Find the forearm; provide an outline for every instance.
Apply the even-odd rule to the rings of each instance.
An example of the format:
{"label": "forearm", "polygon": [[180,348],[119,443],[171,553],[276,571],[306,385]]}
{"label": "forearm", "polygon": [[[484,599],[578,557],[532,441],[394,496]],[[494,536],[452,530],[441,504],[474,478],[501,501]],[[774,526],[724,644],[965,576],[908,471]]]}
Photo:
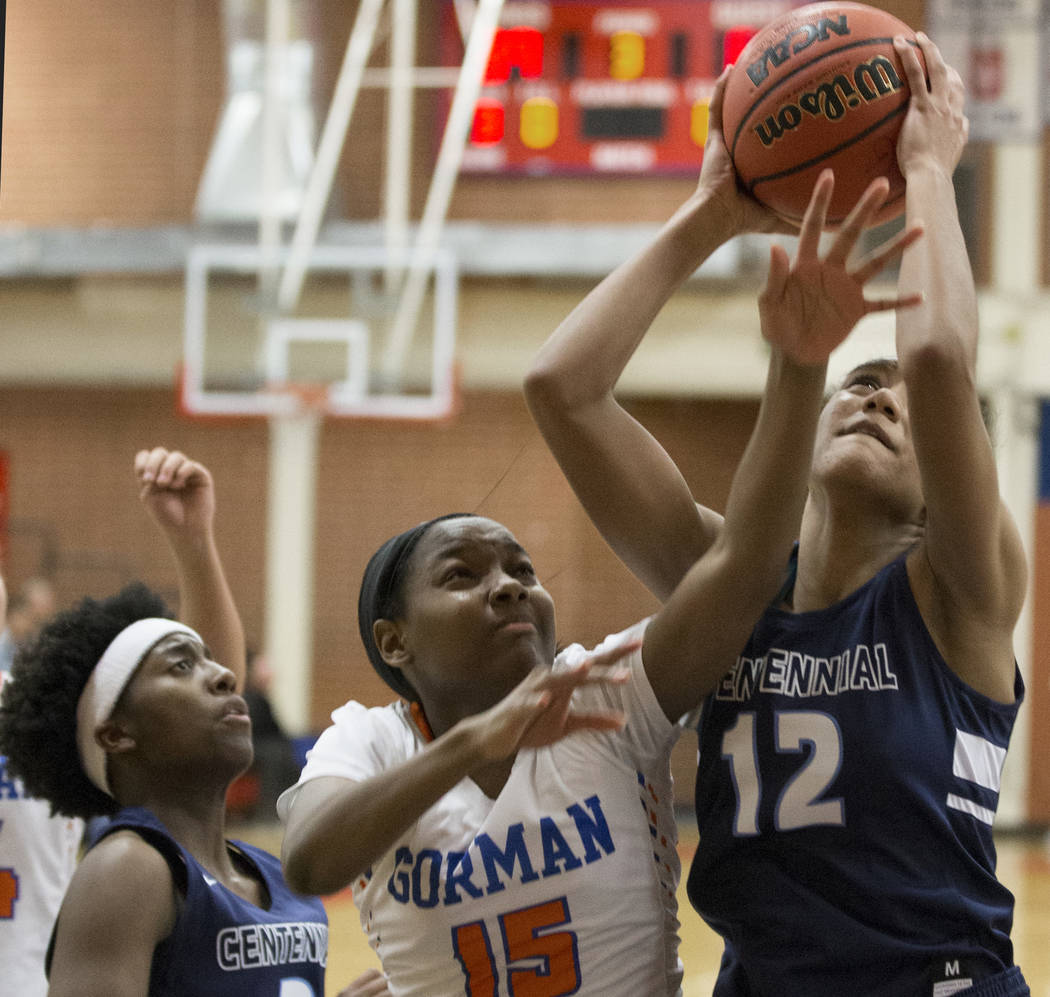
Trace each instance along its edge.
{"label": "forearm", "polygon": [[910,224],[922,220],[925,233],[923,238],[908,248],[901,261],[898,283],[901,293],[921,293],[924,298],[922,306],[899,313],[897,321],[897,354],[906,383],[922,375],[931,365],[939,378],[945,365],[957,365],[972,372],[976,364],[978,322],[976,293],[965,242],[959,222],[952,177],[944,168],[932,163],[921,163],[907,171],[906,216]]}
{"label": "forearm", "polygon": [[526,380],[526,394],[533,409],[555,408],[568,409],[586,405],[611,392],[626,365],[655,318],[668,299],[716,249],[736,234],[729,226],[716,198],[698,192],[691,197],[662,228],[658,236],[645,249],[611,273],[575,308],[540,350]]}
{"label": "forearm", "polygon": [[339,781],[337,789],[310,799],[311,783],[306,783],[292,807],[282,849],[282,861],[287,882],[299,892],[326,896],[346,886],[383,855],[416,819],[483,761],[471,724],[463,721],[412,758],[388,772],[364,782]]}
{"label": "forearm", "polygon": [[803,366],[788,359],[777,349],[772,350],[765,389],[756,423],[734,477],[728,498],[720,543],[729,551],[734,562],[755,588],[758,599],[768,601],[783,575],[784,564],[797,534],[807,493],[815,434],[826,378],[826,364]]}
{"label": "forearm", "polygon": [[200,633],[215,660],[231,670],[237,677],[238,688],[243,690],[246,665],[245,640],[241,619],[228,584],[214,537],[210,533],[189,538],[173,534],[167,537],[175,562],[179,584],[180,602],[180,619]]}
{"label": "forearm", "polygon": [[[921,479],[924,504],[924,558],[940,591],[951,593],[944,601],[968,621],[982,620],[986,629],[1011,629],[1023,597],[1024,583],[1013,583],[1023,562],[1012,521],[1002,505],[995,456],[981,413],[976,368],[978,325],[976,298],[966,248],[958,222],[950,177],[934,168],[908,172],[908,211],[923,212],[928,221],[926,239],[906,253],[899,278],[924,291],[926,299],[915,315],[898,316],[897,348],[908,397],[909,417]],[[1005,684],[995,694],[1012,696],[1012,659],[1006,655]],[[960,474],[965,474],[966,488],[959,488]]]}
{"label": "forearm", "polygon": [[804,367],[790,362],[775,350],[770,364],[765,394],[755,429],[736,472],[730,493],[723,530],[709,552],[694,564],[647,631],[643,657],[652,685],[668,717],[673,720],[695,707],[729,669],[763,611],[776,594],[798,527],[806,496],[815,427],[824,385],[824,365]]}

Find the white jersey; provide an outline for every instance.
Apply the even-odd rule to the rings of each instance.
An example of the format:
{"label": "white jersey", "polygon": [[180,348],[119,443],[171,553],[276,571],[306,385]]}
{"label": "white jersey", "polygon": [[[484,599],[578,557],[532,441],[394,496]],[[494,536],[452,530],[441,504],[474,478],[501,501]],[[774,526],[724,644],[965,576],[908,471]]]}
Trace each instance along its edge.
{"label": "white jersey", "polygon": [[[5,757],[0,756],[0,964],[2,968],[3,992],[22,997],[45,997],[48,987],[44,972],[44,958],[57,912],[75,868],[84,825],[81,820],[50,816],[50,804],[27,797],[20,782],[7,773]],[[0,672],[0,687],[5,676]]]}
{"label": "white jersey", "polygon": [[[406,829],[392,847],[352,888],[362,925],[381,960],[394,997],[450,997],[522,993],[541,995],[579,994],[606,997],[671,997],[679,993],[683,974],[678,955],[677,885],[680,877],[669,754],[680,729],[667,720],[642,670],[640,650],[623,661],[631,670],[628,684],[579,689],[573,699],[580,709],[622,709],[629,720],[623,731],[579,733],[546,748],[519,750],[509,779],[496,800],[488,798],[471,779],[464,779]],[[283,819],[303,782],[327,775],[363,781],[421,752],[426,744],[405,703],[370,709],[352,701],[333,713],[333,722],[310,753],[299,783],[283,794],[277,808]],[[557,656],[555,670],[580,662],[585,649],[575,644]],[[645,622],[603,642],[603,647],[642,635]]]}

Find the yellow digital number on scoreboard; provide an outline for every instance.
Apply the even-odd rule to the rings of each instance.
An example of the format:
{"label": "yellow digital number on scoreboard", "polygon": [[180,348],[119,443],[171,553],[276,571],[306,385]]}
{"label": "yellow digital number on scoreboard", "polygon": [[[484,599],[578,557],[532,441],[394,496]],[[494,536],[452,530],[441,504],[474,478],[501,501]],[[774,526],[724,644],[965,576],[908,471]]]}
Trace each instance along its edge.
{"label": "yellow digital number on scoreboard", "polygon": [[554,101],[546,97],[533,97],[525,100],[522,105],[520,115],[520,137],[523,144],[532,149],[540,149],[549,148],[557,140],[559,116],[558,108]]}
{"label": "yellow digital number on scoreboard", "polygon": [[709,103],[705,100],[698,100],[691,106],[690,121],[690,135],[694,143],[698,146],[703,147],[707,140],[709,125]]}
{"label": "yellow digital number on scoreboard", "polygon": [[610,34],[609,49],[609,71],[612,78],[619,80],[629,80],[641,78],[645,67],[645,40],[642,35],[632,31],[617,31]]}

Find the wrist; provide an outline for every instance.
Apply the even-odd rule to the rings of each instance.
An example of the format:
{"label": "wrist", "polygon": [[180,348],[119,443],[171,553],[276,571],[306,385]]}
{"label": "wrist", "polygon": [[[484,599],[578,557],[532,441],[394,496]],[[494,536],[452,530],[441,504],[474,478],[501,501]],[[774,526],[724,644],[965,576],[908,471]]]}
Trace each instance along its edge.
{"label": "wrist", "polygon": [[175,557],[182,563],[211,561],[218,558],[218,550],[212,533],[188,532],[175,529],[165,530],[168,543]]}
{"label": "wrist", "polygon": [[805,358],[788,354],[782,347],[771,344],[770,374],[780,381],[801,387],[819,383],[822,391],[827,376],[828,357]]}
{"label": "wrist", "polygon": [[916,156],[900,166],[907,185],[930,183],[946,185],[954,190],[953,178],[954,174],[954,167],[944,163],[931,156]]}
{"label": "wrist", "polygon": [[743,232],[744,228],[738,221],[739,212],[735,211],[717,193],[700,188],[695,191],[682,205],[672,220],[694,248],[698,255],[708,255],[720,246]]}
{"label": "wrist", "polygon": [[483,713],[462,718],[437,739],[445,745],[456,769],[468,772],[488,761],[484,748],[483,725]]}

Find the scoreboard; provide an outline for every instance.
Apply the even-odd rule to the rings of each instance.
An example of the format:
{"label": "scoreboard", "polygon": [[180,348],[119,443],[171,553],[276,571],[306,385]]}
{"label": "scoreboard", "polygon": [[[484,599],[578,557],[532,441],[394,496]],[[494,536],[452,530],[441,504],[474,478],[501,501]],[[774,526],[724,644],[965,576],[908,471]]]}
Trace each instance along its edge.
{"label": "scoreboard", "polygon": [[[716,77],[761,26],[799,3],[788,0],[652,0],[646,4],[624,0],[508,0],[503,9],[460,171],[469,175],[696,174],[707,133],[708,103]],[[454,66],[462,60],[463,44],[452,0],[444,0],[440,26],[443,63]]]}

